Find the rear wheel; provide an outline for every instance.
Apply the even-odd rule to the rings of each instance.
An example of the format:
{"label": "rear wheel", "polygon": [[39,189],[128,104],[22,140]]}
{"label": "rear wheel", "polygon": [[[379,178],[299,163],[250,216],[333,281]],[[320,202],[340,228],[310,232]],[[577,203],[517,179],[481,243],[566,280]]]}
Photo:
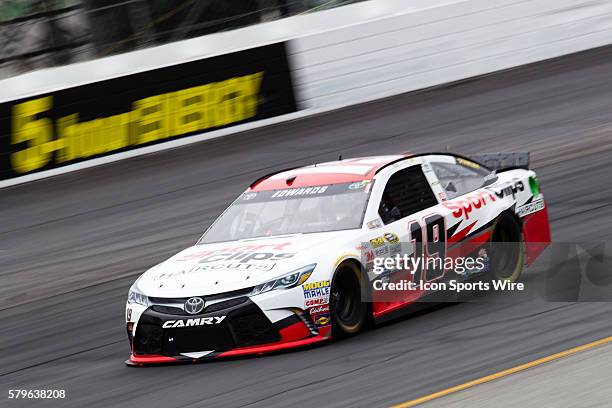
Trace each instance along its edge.
{"label": "rear wheel", "polygon": [[334,276],[331,287],[330,302],[330,310],[332,323],[333,337],[340,338],[355,334],[361,330],[365,325],[367,321],[368,304],[362,299],[362,295],[364,286],[364,280],[360,268],[352,263],[345,263],[338,268]]}
{"label": "rear wheel", "polygon": [[492,279],[516,281],[520,277],[523,266],[523,240],[521,227],[515,217],[508,213],[502,213],[495,222],[493,233],[491,239],[491,266],[490,273]]}

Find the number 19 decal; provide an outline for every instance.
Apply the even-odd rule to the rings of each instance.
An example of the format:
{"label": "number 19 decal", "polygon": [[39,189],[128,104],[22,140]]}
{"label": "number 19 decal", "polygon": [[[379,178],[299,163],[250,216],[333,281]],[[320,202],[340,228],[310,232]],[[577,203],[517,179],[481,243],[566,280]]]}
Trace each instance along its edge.
{"label": "number 19 decal", "polygon": [[432,281],[440,278],[445,274],[444,263],[446,257],[447,241],[445,222],[444,217],[439,214],[431,214],[424,217],[421,222],[413,221],[409,222],[408,229],[410,236],[410,242],[414,242],[415,251],[413,256],[420,256],[422,260],[414,274],[413,281],[418,282],[424,270],[425,281]]}

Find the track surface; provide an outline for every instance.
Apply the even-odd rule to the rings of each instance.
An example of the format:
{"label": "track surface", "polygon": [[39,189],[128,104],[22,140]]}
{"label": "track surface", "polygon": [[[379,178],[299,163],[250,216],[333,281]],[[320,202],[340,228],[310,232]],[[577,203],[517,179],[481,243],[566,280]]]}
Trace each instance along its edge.
{"label": "track surface", "polygon": [[596,407],[605,408],[610,406],[610,396],[609,383],[612,370],[612,346],[608,344],[547,364],[530,369],[519,376],[509,376],[431,401],[422,405],[422,408],[439,408],[454,407],[489,408],[494,400],[496,408],[536,407],[543,408],[574,407]]}
{"label": "track surface", "polygon": [[[404,401],[586,342],[612,335],[611,303],[574,303],[464,304],[448,306],[400,320],[337,344],[271,356],[193,365],[132,369],[122,365],[129,352],[123,321],[123,302],[134,275],[195,241],[202,230],[253,178],[275,169],[344,157],[407,151],[440,151],[446,148],[463,153],[511,150],[530,150],[550,207],[554,237],[557,241],[610,240],[612,195],[612,48],[604,48],[418,94],[404,95],[328,114],[7,189],[0,192],[0,280],[0,405],[7,406],[141,407],[316,406],[383,406]],[[8,388],[66,388],[67,401],[5,401]]]}

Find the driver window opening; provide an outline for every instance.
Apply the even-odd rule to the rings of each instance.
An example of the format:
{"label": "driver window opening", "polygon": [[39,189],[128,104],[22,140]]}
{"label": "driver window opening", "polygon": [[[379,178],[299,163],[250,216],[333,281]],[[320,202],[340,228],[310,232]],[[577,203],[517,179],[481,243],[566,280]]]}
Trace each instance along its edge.
{"label": "driver window opening", "polygon": [[379,207],[379,215],[385,225],[408,216],[412,214],[437,204],[436,199],[422,171],[420,166],[414,166],[401,170],[391,176],[385,188]]}

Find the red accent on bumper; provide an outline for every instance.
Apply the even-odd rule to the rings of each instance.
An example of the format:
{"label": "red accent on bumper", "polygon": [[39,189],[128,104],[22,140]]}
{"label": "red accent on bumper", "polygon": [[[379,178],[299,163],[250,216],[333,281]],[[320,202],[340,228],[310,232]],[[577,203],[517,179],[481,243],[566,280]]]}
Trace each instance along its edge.
{"label": "red accent on bumper", "polygon": [[180,361],[177,359],[172,357],[157,355],[139,355],[131,354],[130,358],[130,362],[137,364],[155,364],[174,363]]}
{"label": "red accent on bumper", "polygon": [[527,261],[527,265],[531,265],[546,248],[550,244],[551,240],[550,228],[547,207],[546,205],[545,208],[535,213],[529,215],[523,218],[523,230],[525,245],[525,249]]}
{"label": "red accent on bumper", "polygon": [[218,358],[224,357],[266,353],[303,346],[323,341],[329,339],[326,335],[327,332],[322,330],[319,336],[307,338],[310,336],[310,332],[303,322],[297,322],[280,330],[281,340],[278,342],[261,345],[238,348],[221,353],[216,356]]}
{"label": "red accent on bumper", "polygon": [[280,332],[281,338],[280,342],[283,343],[287,342],[291,342],[303,339],[310,336],[310,332],[306,326],[303,322],[297,322],[286,327],[278,331]]}
{"label": "red accent on bumper", "polygon": [[139,355],[131,354],[129,362],[133,365],[163,364],[205,360],[216,358],[261,354],[304,346],[328,340],[331,338],[330,334],[329,327],[320,328],[320,334],[315,337],[310,337],[310,332],[303,322],[298,322],[279,330],[282,339],[277,342],[254,346],[238,348],[223,352],[218,354],[214,353],[210,356],[205,356],[200,359],[181,359],[173,357],[154,355]]}
{"label": "red accent on bumper", "polygon": [[235,356],[254,354],[260,354],[283,350],[312,344],[327,340],[329,339],[320,335],[319,336],[296,341],[285,343],[276,343],[268,345],[263,345],[250,347],[240,348],[223,352],[216,356],[217,358]]}

